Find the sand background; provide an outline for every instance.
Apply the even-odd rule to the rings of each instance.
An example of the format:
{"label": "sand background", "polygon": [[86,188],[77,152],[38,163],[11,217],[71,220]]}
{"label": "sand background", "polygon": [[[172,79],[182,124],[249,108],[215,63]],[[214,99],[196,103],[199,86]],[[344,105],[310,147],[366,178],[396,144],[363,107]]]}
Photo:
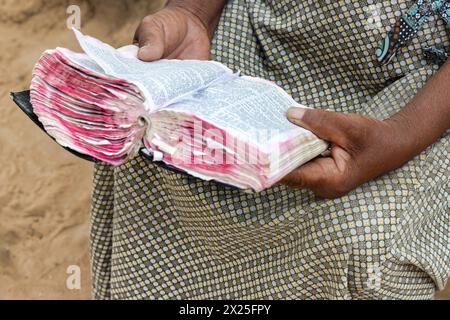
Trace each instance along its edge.
{"label": "sand background", "polygon": [[[80,0],[76,1],[56,0],[0,0],[0,193],[0,299],[90,299],[89,248],[89,218],[92,166],[64,151],[47,137],[22,114],[9,99],[9,92],[28,89],[32,67],[45,49],[61,46],[78,50],[72,32],[66,28],[66,9],[71,4],[78,4],[81,9],[82,31],[118,46],[129,44],[140,18],[158,9],[164,0],[128,0],[122,1],[100,0]],[[81,290],[68,290],[66,286],[66,270],[72,264],[81,268]],[[450,297],[450,289],[439,297]]]}
{"label": "sand background", "polygon": [[[123,1],[93,0],[68,1],[64,0],[0,0],[0,193],[0,299],[42,299],[46,298],[77,299],[90,298],[89,249],[88,236],[92,167],[89,163],[79,160],[63,150],[49,139],[20,112],[9,99],[9,91],[28,89],[33,66],[44,50],[58,46],[78,49],[73,34],[66,26],[67,15],[66,10],[70,4],[78,4],[81,9],[82,31],[105,40],[115,46],[130,44],[139,19],[163,5],[161,0],[129,0]],[[67,268],[71,265],[78,265],[81,269],[82,289],[71,291],[66,288]]]}

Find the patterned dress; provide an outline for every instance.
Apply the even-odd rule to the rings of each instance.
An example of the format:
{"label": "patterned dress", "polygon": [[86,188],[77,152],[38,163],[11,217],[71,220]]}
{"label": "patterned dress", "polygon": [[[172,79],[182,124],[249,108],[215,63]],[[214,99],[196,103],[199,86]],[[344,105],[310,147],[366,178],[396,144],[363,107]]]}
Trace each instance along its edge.
{"label": "patterned dress", "polygon": [[[308,190],[296,190],[283,186],[277,186],[259,193],[248,194],[236,189],[169,171],[141,157],[117,168],[97,163],[95,170],[92,215],[93,294],[98,299],[401,299],[432,298],[436,289],[442,289],[450,274],[449,137],[448,132],[430,147],[399,169],[362,185],[347,195],[334,200],[320,199]],[[415,2],[400,0],[321,0],[235,0],[229,1],[223,13],[213,44],[213,58],[242,73],[274,80],[302,104],[346,113],[353,112],[384,119],[402,109],[440,65],[427,59],[425,47],[442,52],[449,48],[449,36],[445,21],[437,10],[430,11],[425,22],[386,64],[381,62],[380,41],[398,39],[396,24]]]}

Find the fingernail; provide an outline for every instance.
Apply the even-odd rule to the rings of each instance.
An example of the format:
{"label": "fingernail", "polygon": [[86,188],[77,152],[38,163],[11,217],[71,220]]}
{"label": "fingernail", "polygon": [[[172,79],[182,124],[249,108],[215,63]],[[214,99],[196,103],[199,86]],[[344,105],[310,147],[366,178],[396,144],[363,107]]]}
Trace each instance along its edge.
{"label": "fingernail", "polygon": [[138,52],[138,57],[143,60],[146,61],[150,59],[152,54],[152,52],[150,46],[146,45],[142,47],[141,47]]}
{"label": "fingernail", "polygon": [[143,53],[144,53],[150,50],[150,46],[149,45],[145,45],[143,46],[138,50]]}
{"label": "fingernail", "polygon": [[292,107],[288,109],[287,115],[288,119],[295,121],[295,120],[299,120],[301,121],[306,111],[306,109],[305,108],[297,107]]}

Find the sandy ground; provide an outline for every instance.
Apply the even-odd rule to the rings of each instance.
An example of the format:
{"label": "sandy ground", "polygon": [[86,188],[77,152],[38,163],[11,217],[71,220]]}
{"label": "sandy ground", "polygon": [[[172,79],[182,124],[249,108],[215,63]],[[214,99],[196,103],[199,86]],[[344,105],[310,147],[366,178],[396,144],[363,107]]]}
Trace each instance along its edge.
{"label": "sandy ground", "polygon": [[[89,249],[88,234],[92,168],[90,164],[77,159],[61,149],[35,127],[9,100],[9,91],[28,89],[31,69],[43,50],[59,46],[77,49],[72,32],[66,28],[66,9],[69,4],[78,4],[81,9],[82,31],[103,39],[116,46],[126,45],[130,42],[139,19],[154,10],[161,5],[161,0],[130,0],[126,1],[92,0],[71,1],[59,0],[0,0],[0,198],[0,299],[16,298],[21,299],[47,298],[76,299],[90,298]],[[82,289],[71,291],[66,288],[67,268],[71,265],[78,265],[81,269]]]}
{"label": "sandy ground", "polygon": [[[58,46],[77,49],[73,35],[66,27],[66,9],[69,4],[79,4],[82,15],[82,31],[100,38],[116,46],[120,46],[129,43],[140,18],[159,7],[162,0],[129,0],[125,1],[95,0],[68,1],[64,0],[0,0],[0,194],[0,299],[90,299],[89,248],[88,237],[92,166],[77,159],[61,149],[33,125],[9,100],[9,91],[28,89],[31,70],[34,64],[44,50]],[[74,264],[81,268],[81,290],[68,290],[66,286],[66,269]],[[450,297],[450,290],[440,297]]]}

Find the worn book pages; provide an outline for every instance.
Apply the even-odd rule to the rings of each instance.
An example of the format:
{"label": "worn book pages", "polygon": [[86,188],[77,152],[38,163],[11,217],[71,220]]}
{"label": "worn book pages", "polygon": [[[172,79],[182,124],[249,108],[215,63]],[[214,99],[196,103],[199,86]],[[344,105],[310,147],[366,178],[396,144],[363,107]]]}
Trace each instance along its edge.
{"label": "worn book pages", "polygon": [[138,86],[143,92],[146,98],[146,105],[150,112],[164,107],[170,104],[176,99],[199,90],[224,77],[233,77],[233,72],[222,64],[212,61],[182,60],[161,60],[151,63],[147,63],[137,59],[137,46],[128,46],[118,50],[92,37],[86,36],[75,30],[76,35],[80,45],[88,56],[100,66],[105,74],[121,79],[125,79],[130,82]]}
{"label": "worn book pages", "polygon": [[294,106],[302,107],[281,88],[267,80],[242,75],[217,62],[189,60],[163,60],[152,62],[142,62],[137,57],[137,46],[132,46],[116,49],[98,40],[75,31],[84,53],[76,53],[63,48],[46,51],[34,68],[31,90],[31,101],[36,114],[46,130],[60,144],[71,149],[114,165],[119,165],[129,160],[144,146],[156,161],[161,161],[202,179],[219,181],[245,189],[262,190],[271,186],[292,170],[322,153],[329,146],[310,132],[289,122],[286,118],[287,108]]}

